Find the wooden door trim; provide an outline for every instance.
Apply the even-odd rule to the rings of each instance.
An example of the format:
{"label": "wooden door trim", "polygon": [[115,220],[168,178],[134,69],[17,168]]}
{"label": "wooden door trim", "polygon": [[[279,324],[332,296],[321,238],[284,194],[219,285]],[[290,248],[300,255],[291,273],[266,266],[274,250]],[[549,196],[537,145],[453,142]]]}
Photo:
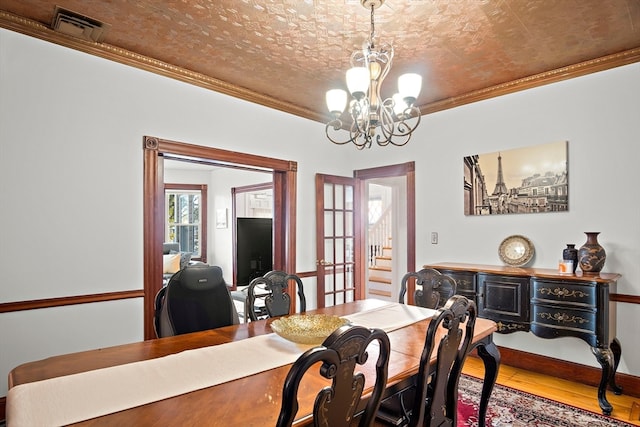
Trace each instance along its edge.
{"label": "wooden door trim", "polygon": [[[407,257],[407,272],[416,271],[416,204],[415,181],[415,162],[411,161],[405,163],[372,168],[359,170],[354,171],[354,176],[364,187],[364,181],[369,179],[406,176],[407,208],[407,245],[406,249]],[[361,263],[359,273],[364,279],[366,266]],[[361,206],[364,206],[365,191],[360,191]],[[414,283],[409,284],[408,294],[413,295],[414,289],[411,289]],[[361,255],[364,261],[364,254]],[[364,239],[364,235],[359,238]],[[362,245],[363,250],[366,245]]]}
{"label": "wooden door trim", "polygon": [[355,178],[364,180],[376,178],[393,177],[407,175],[410,173],[415,173],[415,161],[411,161],[405,163],[357,170],[353,172]]}
{"label": "wooden door trim", "polygon": [[274,182],[274,268],[295,272],[296,260],[296,196],[297,162],[272,158],[167,140],[149,136],[144,136],[143,141],[143,222],[144,326],[144,339],[155,339],[153,323],[155,295],[162,286],[162,250],[164,218],[164,158],[210,164],[221,166],[273,172]]}

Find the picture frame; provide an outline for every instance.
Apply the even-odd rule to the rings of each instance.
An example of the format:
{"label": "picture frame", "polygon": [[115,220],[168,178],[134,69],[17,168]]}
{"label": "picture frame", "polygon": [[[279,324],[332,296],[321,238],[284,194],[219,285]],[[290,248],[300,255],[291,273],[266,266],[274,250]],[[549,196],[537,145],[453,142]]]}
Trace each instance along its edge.
{"label": "picture frame", "polygon": [[568,177],[568,140],[532,146],[464,157],[464,214],[468,216],[499,215],[503,214],[557,212],[568,211],[569,194]]}

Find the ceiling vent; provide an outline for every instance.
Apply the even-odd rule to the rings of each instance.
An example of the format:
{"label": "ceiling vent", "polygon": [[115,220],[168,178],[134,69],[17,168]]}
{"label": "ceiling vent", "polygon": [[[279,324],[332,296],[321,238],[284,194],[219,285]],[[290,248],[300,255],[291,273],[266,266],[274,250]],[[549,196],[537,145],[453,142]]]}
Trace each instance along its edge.
{"label": "ceiling vent", "polygon": [[110,25],[71,11],[55,6],[54,15],[51,26],[53,30],[68,35],[89,41],[98,42],[102,42]]}

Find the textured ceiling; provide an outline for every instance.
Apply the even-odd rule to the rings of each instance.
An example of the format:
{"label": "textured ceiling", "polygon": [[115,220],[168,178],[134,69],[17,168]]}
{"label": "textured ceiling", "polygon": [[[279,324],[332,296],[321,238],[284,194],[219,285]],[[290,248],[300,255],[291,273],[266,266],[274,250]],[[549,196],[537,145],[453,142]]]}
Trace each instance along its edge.
{"label": "textured ceiling", "polygon": [[[17,16],[50,27],[56,5],[111,25],[102,43],[169,64],[280,103],[284,109],[313,118],[327,117],[323,94],[332,87],[345,87],[344,76],[351,52],[361,46],[369,31],[370,12],[361,6],[359,0],[112,0],[0,0],[4,26]],[[383,96],[390,96],[395,90],[397,76],[406,72],[417,72],[423,76],[423,90],[417,102],[425,112],[431,104],[445,105],[452,99],[530,78],[569,67],[585,62],[598,63],[602,57],[621,55],[626,62],[640,61],[640,0],[388,0],[375,12],[377,41],[393,43],[395,50],[394,65],[383,87]]]}

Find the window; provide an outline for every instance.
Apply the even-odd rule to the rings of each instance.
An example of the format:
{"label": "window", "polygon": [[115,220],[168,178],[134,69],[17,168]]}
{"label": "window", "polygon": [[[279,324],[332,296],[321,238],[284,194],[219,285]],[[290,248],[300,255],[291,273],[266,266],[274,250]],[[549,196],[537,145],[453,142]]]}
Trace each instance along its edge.
{"label": "window", "polygon": [[179,184],[165,184],[165,242],[179,242],[180,252],[190,252],[193,256],[190,258],[206,262],[206,222],[207,216],[206,211],[207,201],[206,197],[207,191],[207,185]]}

